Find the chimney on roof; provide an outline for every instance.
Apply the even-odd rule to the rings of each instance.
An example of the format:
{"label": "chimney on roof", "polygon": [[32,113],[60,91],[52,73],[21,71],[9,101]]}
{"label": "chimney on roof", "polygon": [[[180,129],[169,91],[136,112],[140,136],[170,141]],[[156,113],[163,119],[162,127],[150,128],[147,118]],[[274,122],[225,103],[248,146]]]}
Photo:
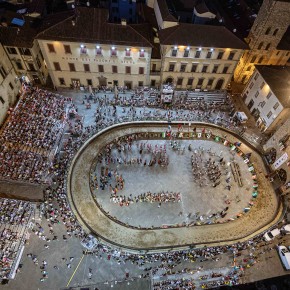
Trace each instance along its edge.
{"label": "chimney on roof", "polygon": [[127,20],[124,18],[121,19],[121,24],[125,26],[127,25]]}

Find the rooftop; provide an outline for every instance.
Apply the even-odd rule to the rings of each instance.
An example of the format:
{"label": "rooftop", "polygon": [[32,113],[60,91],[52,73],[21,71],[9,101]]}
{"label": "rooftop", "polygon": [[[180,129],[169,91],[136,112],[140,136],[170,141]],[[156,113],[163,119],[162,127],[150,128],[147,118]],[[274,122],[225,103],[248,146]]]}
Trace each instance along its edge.
{"label": "rooftop", "polygon": [[177,18],[171,14],[175,13],[174,12],[173,10],[170,11],[168,7],[168,4],[166,0],[157,0],[158,2],[158,4],[163,21],[169,21],[176,22],[177,20]]}
{"label": "rooftop", "polygon": [[[70,11],[58,13],[50,15],[43,19],[36,18],[27,16],[22,16],[14,12],[6,11],[4,15],[5,15],[5,22],[2,22],[0,26],[0,42],[5,46],[6,46],[32,48],[33,42],[37,34],[41,31],[57,23],[61,22],[64,18],[73,15]],[[16,18],[24,21],[24,24],[21,26],[12,24],[12,19]]]}
{"label": "rooftop", "polygon": [[249,46],[226,28],[222,26],[201,25],[184,23],[179,23],[179,25],[161,30],[158,32],[161,44],[166,45],[185,45],[205,47],[230,48],[243,49],[247,49]]}
{"label": "rooftop", "polygon": [[285,108],[290,108],[290,67],[276,66],[257,65],[256,70],[258,71],[265,81],[269,86],[271,90]]}
{"label": "rooftop", "polygon": [[112,23],[108,23],[108,10],[99,8],[94,8],[78,7],[74,16],[66,17],[62,22],[51,27],[38,34],[37,39],[75,42],[94,43],[128,45],[145,47],[152,46],[150,41],[152,33],[150,25],[148,23],[136,24],[129,24],[125,25]]}

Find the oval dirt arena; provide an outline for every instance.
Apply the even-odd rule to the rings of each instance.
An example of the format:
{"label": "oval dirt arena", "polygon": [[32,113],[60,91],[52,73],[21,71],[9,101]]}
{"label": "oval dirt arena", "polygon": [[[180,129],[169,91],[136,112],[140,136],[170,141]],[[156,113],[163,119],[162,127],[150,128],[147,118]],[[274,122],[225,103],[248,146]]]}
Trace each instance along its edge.
{"label": "oval dirt arena", "polygon": [[[266,172],[262,158],[254,148],[250,147],[239,137],[226,130],[213,125],[201,123],[184,124],[160,122],[134,122],[112,126],[95,135],[85,143],[76,155],[71,165],[68,176],[68,195],[71,207],[77,218],[87,231],[92,233],[103,241],[133,251],[165,251],[169,249],[219,245],[243,241],[264,231],[278,220],[282,212],[282,206],[265,176]],[[109,175],[106,186],[92,184],[93,176],[97,181],[104,172]],[[118,148],[111,145],[110,153],[114,162],[101,160],[100,153],[104,156],[105,148],[109,148],[111,144],[119,144]],[[124,184],[114,190],[116,174],[124,179]],[[133,136],[129,152],[123,149],[124,141]],[[200,167],[212,164],[206,176],[197,172],[205,173]],[[161,194],[169,197],[163,202],[159,202]],[[157,156],[156,161],[152,156]]]}

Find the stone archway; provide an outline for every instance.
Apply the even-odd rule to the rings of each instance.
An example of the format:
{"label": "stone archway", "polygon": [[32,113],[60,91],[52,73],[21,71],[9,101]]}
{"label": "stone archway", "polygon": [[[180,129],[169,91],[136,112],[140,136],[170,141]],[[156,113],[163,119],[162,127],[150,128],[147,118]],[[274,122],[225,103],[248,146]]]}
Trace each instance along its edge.
{"label": "stone archway", "polygon": [[224,83],[224,79],[219,79],[216,84],[215,89],[216,90],[220,90],[222,87]]}
{"label": "stone archway", "polygon": [[172,77],[168,77],[165,82],[167,84],[172,84],[174,80]]}

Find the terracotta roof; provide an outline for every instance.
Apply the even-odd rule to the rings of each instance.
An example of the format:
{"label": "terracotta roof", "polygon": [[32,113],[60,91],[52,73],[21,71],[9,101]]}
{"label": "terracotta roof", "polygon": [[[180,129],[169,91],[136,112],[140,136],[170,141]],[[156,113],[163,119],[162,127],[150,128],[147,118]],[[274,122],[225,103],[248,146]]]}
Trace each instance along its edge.
{"label": "terracotta roof", "polygon": [[248,49],[248,45],[223,26],[201,25],[184,23],[180,23],[180,24],[169,28],[163,29],[158,32],[160,41],[161,44],[168,45],[187,45],[205,47],[228,48],[244,49]]}
{"label": "terracotta roof", "polygon": [[74,42],[94,43],[111,44],[115,44],[147,47],[152,45],[150,41],[151,33],[151,29],[149,24],[129,24],[125,25],[112,23],[107,23],[108,15],[108,10],[105,9],[95,8],[77,7],[75,16],[66,18],[60,23],[53,26],[38,34],[37,39],[54,40]]}
{"label": "terracotta roof", "polygon": [[288,28],[281,39],[278,45],[277,46],[277,50],[290,50],[290,26],[288,26]]}
{"label": "terracotta roof", "polygon": [[269,86],[271,90],[275,95],[283,106],[285,108],[290,108],[290,92],[289,88],[290,80],[290,67],[288,66],[282,67],[284,66],[259,65],[255,65],[257,71],[258,71],[265,81]]}
{"label": "terracotta roof", "polygon": [[161,16],[163,20],[164,21],[168,21],[177,22],[177,19],[170,13],[166,0],[157,0],[161,15]]}

